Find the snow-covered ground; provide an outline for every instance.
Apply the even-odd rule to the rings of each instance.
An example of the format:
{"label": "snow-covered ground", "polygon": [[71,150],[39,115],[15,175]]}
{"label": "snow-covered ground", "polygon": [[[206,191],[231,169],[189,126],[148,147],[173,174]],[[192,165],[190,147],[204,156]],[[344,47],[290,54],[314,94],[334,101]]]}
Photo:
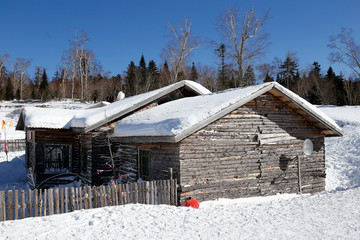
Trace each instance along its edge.
{"label": "snow-covered ground", "polygon": [[[76,211],[72,213],[4,222],[0,223],[0,239],[308,239],[360,239],[360,208],[359,204],[360,194],[360,107],[343,107],[322,106],[318,108],[334,119],[343,128],[344,136],[340,138],[326,138],[326,164],[327,170],[326,191],[312,195],[283,194],[274,196],[238,199],[221,199],[214,201],[201,202],[199,209],[161,205],[155,206],[136,204],[98,209]],[[4,162],[3,155],[0,155],[0,183],[0,190],[23,186],[25,181],[23,173],[25,173],[23,153],[13,153],[10,163]]]}

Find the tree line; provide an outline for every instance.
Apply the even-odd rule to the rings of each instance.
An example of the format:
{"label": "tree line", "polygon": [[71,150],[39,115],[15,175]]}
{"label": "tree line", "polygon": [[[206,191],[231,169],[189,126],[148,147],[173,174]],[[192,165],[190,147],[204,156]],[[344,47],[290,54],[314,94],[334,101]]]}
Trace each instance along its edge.
{"label": "tree line", "polygon": [[[139,56],[139,61],[130,61],[124,73],[112,76],[104,71],[94,52],[87,47],[90,40],[86,32],[74,33],[74,37],[70,42],[69,48],[65,50],[61,58],[61,65],[50,80],[44,66],[36,66],[34,74],[28,72],[32,60],[21,59],[11,60],[9,54],[0,54],[0,100],[17,100],[37,99],[42,100],[71,98],[86,101],[113,101],[121,90],[127,96],[132,96],[152,90],[186,79],[196,81],[212,91],[221,91],[229,88],[249,86],[261,82],[276,81],[314,104],[349,105],[360,105],[360,47],[353,38],[351,30],[345,28],[338,34],[330,37],[328,46],[331,50],[329,57],[332,63],[340,63],[346,65],[351,71],[351,75],[347,79],[340,73],[336,74],[331,67],[325,70],[325,75],[318,62],[313,62],[310,68],[299,69],[298,59],[295,53],[289,52],[283,59],[275,58],[272,62],[259,64],[259,60],[269,46],[268,34],[263,31],[263,27],[269,19],[269,10],[262,16],[258,15],[253,8],[243,10],[241,15],[240,9],[226,8],[219,16],[217,27],[219,32],[222,36],[222,42],[213,41],[206,43],[199,37],[194,36],[191,30],[192,25],[190,20],[186,18],[180,23],[176,25],[168,24],[169,33],[167,46],[164,47],[160,64],[151,59],[147,61],[144,55]],[[206,44],[210,44],[216,60],[213,65],[207,65],[191,62],[191,58],[195,50]]]}

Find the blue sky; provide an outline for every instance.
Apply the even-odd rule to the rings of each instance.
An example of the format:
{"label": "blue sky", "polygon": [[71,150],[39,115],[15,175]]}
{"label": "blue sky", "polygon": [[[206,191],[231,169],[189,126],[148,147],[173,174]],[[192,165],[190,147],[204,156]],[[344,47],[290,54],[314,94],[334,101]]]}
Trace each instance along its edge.
{"label": "blue sky", "polygon": [[[304,0],[300,1],[280,0],[230,0],[214,1],[210,0],[154,1],[117,1],[109,0],[97,1],[89,0],[85,1],[67,0],[1,0],[0,5],[0,54],[9,53],[12,61],[18,58],[32,59],[32,64],[28,74],[33,78],[35,66],[39,65],[47,69],[48,76],[52,77],[61,62],[61,57],[64,51],[70,47],[69,41],[73,39],[74,29],[85,30],[90,38],[88,48],[92,50],[102,65],[105,71],[110,71],[111,75],[122,74],[132,59],[137,65],[143,53],[146,60],[154,59],[159,66],[162,62],[161,53],[169,40],[165,37],[169,32],[166,26],[168,22],[174,25],[188,17],[192,23],[192,34],[207,40],[221,41],[221,36],[216,27],[218,16],[226,7],[249,8],[253,4],[255,11],[262,15],[270,8],[270,17],[264,29],[270,36],[270,46],[262,62],[271,62],[275,56],[284,59],[288,51],[295,51],[300,61],[300,68],[304,69],[317,60],[320,64],[324,73],[330,65],[328,58],[330,51],[327,47],[329,36],[338,34],[343,26],[353,29],[356,42],[360,43],[360,16],[358,12],[360,8],[360,1],[354,0]],[[205,44],[193,52],[192,62],[213,65],[215,60],[213,47]],[[333,64],[336,73],[342,71],[349,72],[344,66]]]}

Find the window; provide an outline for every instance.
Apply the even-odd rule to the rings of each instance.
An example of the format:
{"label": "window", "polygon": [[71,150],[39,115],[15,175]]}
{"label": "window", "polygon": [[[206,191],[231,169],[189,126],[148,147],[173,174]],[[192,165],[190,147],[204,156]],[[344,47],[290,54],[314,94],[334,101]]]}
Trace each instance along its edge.
{"label": "window", "polygon": [[139,153],[139,177],[144,180],[150,180],[151,176],[151,152],[147,150],[140,150]]}
{"label": "window", "polygon": [[45,172],[66,172],[70,170],[71,164],[71,146],[69,145],[53,144],[46,144],[45,147],[45,157],[44,162]]}

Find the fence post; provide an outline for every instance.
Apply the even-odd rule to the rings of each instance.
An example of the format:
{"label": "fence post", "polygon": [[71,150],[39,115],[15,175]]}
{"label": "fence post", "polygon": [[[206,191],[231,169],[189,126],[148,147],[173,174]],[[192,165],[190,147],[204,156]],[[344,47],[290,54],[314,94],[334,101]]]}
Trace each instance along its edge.
{"label": "fence post", "polygon": [[19,190],[15,190],[14,193],[14,198],[15,196],[14,201],[15,214],[14,214],[15,216],[15,220],[18,219],[19,207],[19,201],[18,194],[19,196],[18,191]]}
{"label": "fence post", "polygon": [[74,187],[71,187],[70,190],[70,210],[72,213],[75,209],[75,200],[74,191]]}
{"label": "fence post", "polygon": [[9,190],[8,193],[8,220],[13,220],[13,204],[12,197],[13,199],[13,194],[12,190]]}
{"label": "fence post", "polygon": [[94,208],[92,206],[92,191],[91,186],[87,186],[86,189],[87,189],[88,199],[88,208],[90,209]]}
{"label": "fence post", "polygon": [[59,188],[55,188],[54,193],[55,191],[55,204],[56,214],[59,214],[60,213],[59,200]]}
{"label": "fence post", "polygon": [[34,217],[37,217],[38,215],[38,190],[36,189],[35,188],[33,192],[34,196],[34,204],[33,209],[34,213]]}
{"label": "fence post", "polygon": [[27,207],[28,217],[31,217],[32,216],[31,212],[32,208],[31,193],[31,192],[30,188],[28,191],[27,189],[27,205],[26,203]]}
{"label": "fence post", "polygon": [[25,217],[26,208],[25,201],[25,190],[21,190],[20,200],[21,204],[21,219],[24,219]]}
{"label": "fence post", "polygon": [[6,220],[6,216],[5,201],[5,191],[0,191],[0,221],[4,221]]}

